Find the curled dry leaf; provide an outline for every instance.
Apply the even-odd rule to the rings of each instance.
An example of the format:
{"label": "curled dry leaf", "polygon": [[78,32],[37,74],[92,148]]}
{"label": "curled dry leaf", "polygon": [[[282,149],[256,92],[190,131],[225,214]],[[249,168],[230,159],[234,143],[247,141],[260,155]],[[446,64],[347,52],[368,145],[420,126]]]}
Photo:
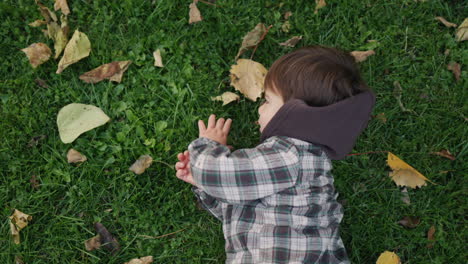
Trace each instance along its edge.
{"label": "curled dry leaf", "polygon": [[455,156],[452,155],[449,150],[446,150],[444,149],[438,152],[432,152],[429,154],[433,154],[441,156],[447,158],[451,160],[455,160],[456,159]]}
{"label": "curled dry leaf", "polygon": [[400,264],[401,262],[399,257],[394,252],[386,251],[379,256],[379,257],[376,262],[376,264]]}
{"label": "curled dry leaf", "polygon": [[70,65],[75,63],[80,60],[88,56],[91,50],[91,44],[87,36],[83,33],[76,30],[65,48],[63,57],[61,59],[58,65],[57,74],[59,74],[66,68]]}
{"label": "curled dry leaf", "polygon": [[37,20],[35,21],[28,24],[28,25],[32,27],[38,27],[44,25],[45,25],[48,23],[44,20]]}
{"label": "curled dry leaf", "polygon": [[415,169],[392,153],[388,152],[387,164],[391,167],[393,171],[389,175],[395,183],[399,186],[405,186],[413,188],[419,187],[426,186],[426,181],[430,181],[428,179]]}
{"label": "curled dry leaf", "polygon": [[237,60],[237,58],[250,48],[257,46],[262,40],[262,38],[267,30],[267,29],[263,23],[260,23],[255,26],[256,27],[244,36],[243,41],[237,55],[235,59]]}
{"label": "curled dry leaf", "polygon": [[79,163],[83,162],[87,160],[87,157],[79,152],[72,148],[68,151],[67,155],[67,159],[68,163]]}
{"label": "curled dry leaf", "polygon": [[320,9],[326,6],[327,5],[325,1],[326,0],[315,0],[316,4],[316,5],[315,9],[314,14],[317,14],[319,9]]}
{"label": "curled dry leaf", "polygon": [[235,87],[235,89],[239,91],[250,100],[255,101],[260,97],[263,91],[264,87],[263,88],[264,81],[267,71],[265,67],[261,64],[252,60],[246,59],[238,59],[236,65],[231,65],[230,73],[231,85]]}
{"label": "curled dry leaf", "polygon": [[85,241],[85,247],[87,251],[92,251],[101,247],[101,237],[99,234]]}
{"label": "curled dry leaf", "polygon": [[120,248],[120,246],[116,238],[108,231],[104,225],[98,222],[97,221],[94,225],[95,230],[98,235],[100,235],[101,240],[100,240],[102,247],[109,251],[114,255]]}
{"label": "curled dry leaf", "polygon": [[426,247],[429,248],[433,248],[434,243],[435,239],[434,235],[435,235],[436,230],[434,225],[432,225],[428,231],[427,234],[427,238],[430,242],[428,243]]}
{"label": "curled dry leaf", "polygon": [[50,58],[51,54],[52,53],[50,49],[46,44],[42,43],[33,43],[28,47],[21,50],[22,51],[26,54],[32,67],[35,68],[45,62]]}
{"label": "curled dry leaf", "polygon": [[117,61],[106,64],[102,65],[92,70],[81,75],[81,76],[78,78],[87,83],[97,83],[105,79],[108,79],[120,83],[124,72],[128,69],[128,67],[131,63],[131,61]]}
{"label": "curled dry leaf", "polygon": [[465,18],[465,19],[461,25],[457,28],[456,35],[456,39],[458,42],[468,40],[468,18]]}
{"label": "curled dry leaf", "polygon": [[46,23],[50,23],[52,21],[57,22],[58,20],[58,19],[55,13],[39,2],[37,0],[36,3],[39,7],[39,10],[46,21]]}
{"label": "curled dry leaf", "polygon": [[162,61],[161,52],[160,54],[160,49],[157,49],[157,50],[153,52],[153,56],[155,60],[154,65],[154,66],[159,67],[164,67]]}
{"label": "curled dry leaf", "polygon": [[447,69],[453,72],[453,74],[457,82],[460,80],[461,72],[461,68],[460,64],[457,63],[452,61],[448,64]]}
{"label": "curled dry leaf", "polygon": [[202,16],[198,8],[197,7],[198,0],[194,0],[189,6],[190,9],[189,14],[189,24],[196,23],[202,21]]}
{"label": "curled dry leaf", "polygon": [[126,262],[123,264],[149,264],[153,262],[153,256],[145,256],[147,257],[136,258],[129,261],[130,262]]}
{"label": "curled dry leaf", "polygon": [[399,224],[407,228],[411,228],[410,229],[417,227],[420,223],[421,221],[419,217],[407,216],[406,216],[399,220],[398,223]]}
{"label": "curled dry leaf", "polygon": [[136,174],[142,174],[146,169],[150,167],[153,161],[152,157],[148,155],[141,155],[138,160],[133,164],[132,163],[131,167],[128,169],[134,172]]}
{"label": "curled dry leaf", "polygon": [[9,218],[10,220],[10,224],[11,234],[16,245],[20,243],[20,237],[19,232],[28,225],[28,222],[32,220],[32,216],[26,214],[16,209],[15,209],[13,213]]}
{"label": "curled dry leaf", "polygon": [[288,33],[291,27],[291,25],[289,21],[285,21],[282,26],[281,28],[283,32],[284,32]]}
{"label": "curled dry leaf", "polygon": [[292,16],[292,12],[291,11],[287,11],[284,15],[284,19],[288,20],[290,16],[291,17]]}
{"label": "curled dry leaf", "polygon": [[302,36],[295,36],[291,38],[286,41],[279,44],[279,45],[289,47],[294,47],[302,38]]}
{"label": "curled dry leaf", "polygon": [[211,100],[216,101],[221,101],[223,102],[223,106],[228,104],[234,101],[239,100],[240,96],[236,94],[231,92],[226,92],[219,96],[213,97],[212,96]]}
{"label": "curled dry leaf", "polygon": [[70,10],[67,3],[67,0],[55,0],[54,9],[56,11],[60,9],[61,9],[62,13],[66,15],[70,14]]}
{"label": "curled dry leaf", "polygon": [[443,24],[447,27],[457,27],[457,25],[453,23],[449,22],[444,18],[439,16],[435,17],[435,20],[437,20]]}
{"label": "curled dry leaf", "polygon": [[72,103],[62,108],[59,112],[57,118],[57,125],[59,130],[59,134],[61,139],[63,143],[70,143],[74,141],[77,137],[83,133],[100,126],[104,124],[111,119],[99,108],[95,106],[75,103]]}
{"label": "curled dry leaf", "polygon": [[354,57],[356,62],[361,62],[365,61],[368,57],[375,54],[375,51],[371,50],[367,50],[369,51],[352,51],[350,54]]}

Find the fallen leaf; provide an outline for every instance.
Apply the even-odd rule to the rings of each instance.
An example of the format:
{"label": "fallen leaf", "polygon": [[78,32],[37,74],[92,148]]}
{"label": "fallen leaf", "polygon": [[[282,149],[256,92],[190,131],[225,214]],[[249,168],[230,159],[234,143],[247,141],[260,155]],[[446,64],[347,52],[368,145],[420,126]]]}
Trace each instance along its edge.
{"label": "fallen leaf", "polygon": [[219,96],[213,97],[212,96],[211,100],[216,101],[221,101],[223,102],[223,106],[228,104],[234,101],[239,100],[240,96],[236,94],[231,92],[226,92]]}
{"label": "fallen leaf", "polygon": [[427,234],[427,238],[430,242],[428,243],[426,247],[429,248],[433,248],[435,239],[435,234],[436,230],[434,225],[432,225],[428,231]]}
{"label": "fallen leaf", "polygon": [[447,56],[449,55],[451,50],[450,49],[446,49],[444,52],[444,55]]}
{"label": "fallen leaf", "polygon": [[24,264],[23,258],[20,256],[15,256],[15,264]]}
{"label": "fallen leaf", "polygon": [[120,83],[124,72],[128,69],[128,67],[131,63],[131,61],[117,61],[106,64],[102,65],[92,70],[81,75],[81,76],[78,78],[87,83],[97,83],[105,79],[108,79]]}
{"label": "fallen leaf", "polygon": [[361,62],[365,61],[368,57],[375,54],[375,51],[371,50],[366,50],[368,51],[352,51],[350,54],[354,57],[356,62]]}
{"label": "fallen leaf", "polygon": [[379,257],[376,262],[376,264],[400,264],[401,262],[399,257],[394,252],[386,251],[379,256]]}
{"label": "fallen leaf", "polygon": [[284,32],[288,33],[291,27],[291,25],[289,21],[285,21],[282,26],[281,28],[283,32]]}
{"label": "fallen leaf", "polygon": [[142,174],[146,169],[150,167],[153,161],[152,157],[148,155],[141,155],[138,160],[133,163],[129,169],[130,170],[134,172],[136,174]]}
{"label": "fallen leaf", "polygon": [[28,25],[32,27],[38,27],[44,25],[45,25],[48,23],[44,20],[37,20],[35,21],[28,24]]}
{"label": "fallen leaf", "polygon": [[20,244],[20,237],[19,232],[28,225],[28,222],[32,220],[32,216],[26,214],[16,209],[15,209],[13,214],[9,217],[10,221],[10,225],[11,233],[13,237],[15,244]]}
{"label": "fallen leaf", "polygon": [[61,28],[63,33],[66,39],[67,38],[68,38],[69,31],[68,20],[67,16],[62,14],[61,17]]}
{"label": "fallen leaf", "polygon": [[32,67],[35,68],[50,59],[51,53],[52,53],[50,49],[46,44],[42,43],[33,43],[28,47],[21,50],[22,51],[26,54]]}
{"label": "fallen leaf", "polygon": [[87,157],[79,152],[72,148],[68,151],[67,155],[67,159],[68,163],[79,163],[83,162],[87,160]]}
{"label": "fallen leaf", "polygon": [[41,87],[44,88],[49,88],[49,87],[45,81],[39,78],[37,78],[36,80],[35,78],[35,83]]}
{"label": "fallen leaf", "polygon": [[68,40],[59,24],[55,22],[50,22],[52,23],[47,24],[48,34],[50,38],[54,41],[54,46],[55,54],[54,58],[57,59],[66,46],[68,42]]}
{"label": "fallen leaf", "polygon": [[398,103],[400,107],[403,112],[408,112],[413,114],[417,114],[416,113],[414,110],[405,108],[401,100],[402,96],[403,89],[398,81],[395,81],[394,83],[394,87],[393,94],[395,98],[396,98]]}
{"label": "fallen leaf", "polygon": [[60,9],[61,9],[62,13],[66,15],[70,14],[70,10],[69,8],[66,0],[55,0],[54,9],[56,11]]}
{"label": "fallen leaf", "polygon": [[457,27],[457,25],[453,23],[449,22],[444,18],[439,16],[435,17],[435,20],[437,20],[443,24],[447,27]]}
{"label": "fallen leaf", "polygon": [[159,49],[157,49],[157,50],[153,52],[154,60],[155,58],[154,66],[159,67],[164,67],[162,61],[161,54]]}
{"label": "fallen leaf", "polygon": [[136,258],[129,261],[130,262],[126,262],[123,264],[149,264],[153,262],[153,256],[145,256],[147,257]]}
{"label": "fallen leaf", "polygon": [[190,9],[189,14],[189,24],[196,23],[202,21],[202,16],[198,8],[197,7],[198,0],[194,0],[189,6]]}
{"label": "fallen leaf", "polygon": [[267,69],[261,64],[252,60],[246,59],[239,59],[236,64],[231,66],[230,73],[231,85],[235,87],[235,89],[241,92],[245,96],[249,99],[255,102],[259,98],[263,92],[264,87],[263,86],[265,77],[267,73]]}
{"label": "fallen leaf", "polygon": [[316,4],[316,5],[315,9],[314,14],[317,14],[319,9],[320,9],[326,6],[327,5],[325,1],[326,0],[315,0]]}
{"label": "fallen leaf", "polygon": [[70,65],[75,63],[80,60],[88,56],[91,50],[91,45],[89,40],[87,36],[83,33],[76,30],[65,48],[63,57],[61,59],[58,65],[57,74],[59,74],[66,68]]}
{"label": "fallen leaf", "polygon": [[113,255],[120,249],[120,246],[116,238],[108,231],[104,225],[98,222],[97,221],[94,225],[95,230],[100,236],[101,240],[100,240],[102,247],[111,252],[112,256]]}
{"label": "fallen leaf", "polygon": [[429,154],[433,154],[441,156],[447,158],[451,160],[455,160],[456,158],[451,154],[449,150],[446,150],[444,149],[438,152],[432,152]]}
{"label": "fallen leaf", "polygon": [[468,18],[465,18],[465,19],[461,25],[457,28],[456,33],[456,39],[458,42],[468,40]]}
{"label": "fallen leaf", "polygon": [[461,70],[461,65],[453,61],[448,64],[447,69],[453,72],[453,74],[457,82],[460,80]]}
{"label": "fallen leaf", "polygon": [[100,126],[104,124],[110,120],[110,119],[101,109],[96,106],[76,103],[72,103],[65,106],[59,111],[57,118],[57,125],[59,130],[59,134],[61,139],[63,143],[70,143],[74,141],[77,137],[83,133]]}
{"label": "fallen leaf", "polygon": [[29,142],[27,146],[30,147],[34,147],[38,145],[40,143],[38,142],[48,137],[45,135],[39,135],[41,136],[36,136],[32,138]]}
{"label": "fallen leaf", "polygon": [[101,237],[99,234],[85,241],[85,249],[88,251],[92,251],[101,247]]}
{"label": "fallen leaf", "polygon": [[40,186],[38,179],[37,181],[37,177],[36,175],[32,175],[30,180],[30,184],[32,188],[37,190]]}
{"label": "fallen leaf", "polygon": [[405,186],[413,188],[419,187],[426,186],[426,181],[430,181],[428,179],[415,169],[392,153],[388,152],[387,164],[391,167],[393,171],[389,175],[395,183],[399,186]]}
{"label": "fallen leaf", "polygon": [[302,36],[295,36],[291,38],[286,41],[279,44],[280,45],[282,46],[293,47],[302,39]]}
{"label": "fallen leaf", "polygon": [[236,56],[235,60],[246,51],[250,48],[254,47],[260,43],[265,32],[267,32],[267,29],[263,23],[260,23],[256,25],[254,29],[249,32],[244,36],[243,41],[237,55]]}
{"label": "fallen leaf", "polygon": [[419,217],[405,216],[399,222],[398,220],[398,224],[399,224],[407,228],[411,228],[410,229],[417,227],[420,223],[421,221]]}
{"label": "fallen leaf", "polygon": [[284,15],[284,19],[286,20],[290,19],[288,18],[292,16],[292,12],[291,11],[287,11]]}
{"label": "fallen leaf", "polygon": [[387,121],[387,117],[386,119],[385,113],[381,113],[377,114],[375,118],[379,120],[383,123],[386,123]]}
{"label": "fallen leaf", "polygon": [[401,191],[402,197],[401,195],[401,199],[405,204],[409,205],[411,204],[409,195],[406,187],[404,187]]}
{"label": "fallen leaf", "polygon": [[39,2],[37,0],[36,2],[39,7],[39,11],[40,11],[42,16],[45,18],[47,24],[53,21],[57,22],[58,20],[58,19],[55,13]]}

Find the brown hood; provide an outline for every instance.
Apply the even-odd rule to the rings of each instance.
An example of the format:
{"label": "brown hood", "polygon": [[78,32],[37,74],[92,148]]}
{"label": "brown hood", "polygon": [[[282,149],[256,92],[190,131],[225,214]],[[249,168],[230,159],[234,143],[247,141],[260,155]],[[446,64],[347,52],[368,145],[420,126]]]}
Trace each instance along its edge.
{"label": "brown hood", "polygon": [[372,91],[367,91],[330,105],[321,107],[315,107],[307,105],[304,101],[297,99],[293,99],[284,104],[270,121],[264,129],[261,136],[261,142],[272,136],[285,136],[294,138],[318,145],[325,151],[330,159],[335,160],[343,159],[352,150],[359,135],[367,126],[375,101],[375,96]]}

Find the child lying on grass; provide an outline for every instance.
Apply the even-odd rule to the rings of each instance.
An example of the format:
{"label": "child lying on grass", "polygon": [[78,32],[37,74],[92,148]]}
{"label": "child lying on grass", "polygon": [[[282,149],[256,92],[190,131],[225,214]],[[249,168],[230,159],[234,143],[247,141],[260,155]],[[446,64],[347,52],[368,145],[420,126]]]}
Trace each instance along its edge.
{"label": "child lying on grass", "polygon": [[203,121],[199,120],[199,138],[190,143],[187,151],[178,154],[176,177],[193,185],[192,189],[202,206],[222,222],[225,241],[226,263],[349,263],[346,251],[339,234],[339,225],[343,216],[342,206],[338,203],[331,172],[332,167],[331,160],[342,160],[352,149],[358,136],[367,125],[376,98],[362,79],[352,56],[337,49],[319,46],[313,46],[299,49],[283,56],[273,64],[265,79],[265,100],[258,110],[261,135],[261,143],[254,148],[231,151],[226,144],[232,121],[211,115],[206,126]]}

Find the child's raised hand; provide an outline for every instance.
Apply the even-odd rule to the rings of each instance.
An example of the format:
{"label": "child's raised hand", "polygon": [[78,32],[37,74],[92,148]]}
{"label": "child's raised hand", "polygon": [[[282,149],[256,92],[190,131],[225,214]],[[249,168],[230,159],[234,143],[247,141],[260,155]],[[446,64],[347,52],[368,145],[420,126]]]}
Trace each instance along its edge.
{"label": "child's raised hand", "polygon": [[218,142],[219,143],[225,145],[227,144],[227,139],[230,129],[232,122],[231,118],[226,120],[223,118],[221,118],[216,121],[216,116],[213,114],[211,114],[208,121],[207,127],[202,120],[198,120],[199,133],[199,137],[205,137]]}
{"label": "child's raised hand", "polygon": [[184,153],[178,153],[177,157],[179,161],[175,164],[176,174],[177,178],[178,178],[195,186],[196,186],[191,173],[189,152],[185,151]]}

